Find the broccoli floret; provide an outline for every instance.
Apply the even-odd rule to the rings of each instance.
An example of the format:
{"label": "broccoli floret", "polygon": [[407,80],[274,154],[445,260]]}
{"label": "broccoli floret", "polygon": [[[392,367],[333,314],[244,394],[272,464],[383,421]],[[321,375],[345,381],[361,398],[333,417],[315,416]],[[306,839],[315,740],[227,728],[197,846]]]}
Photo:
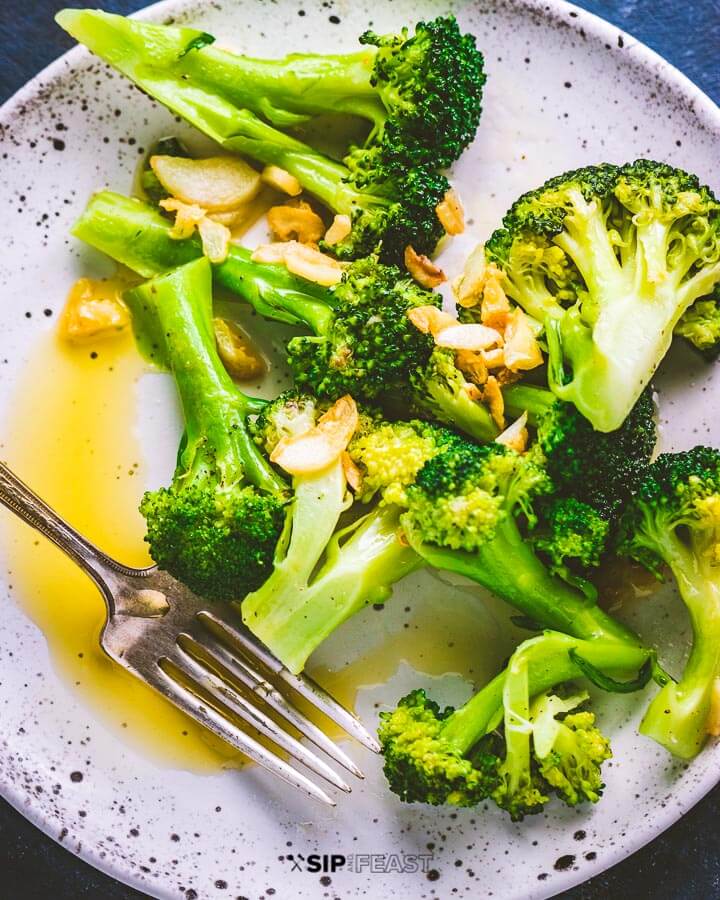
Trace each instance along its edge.
{"label": "broccoli floret", "polygon": [[548,372],[550,386],[557,396],[576,405],[597,430],[608,432],[620,427],[668,350],[675,326],[697,300],[711,294],[720,280],[720,205],[708,188],[701,186],[695,176],[655,161],[641,160],[619,167],[607,164],[565,173],[519,199],[505,216],[502,227],[486,243],[486,257],[503,271],[505,292],[529,314],[543,324],[549,353]]}
{"label": "broccoli floret", "polygon": [[[322,201],[332,212],[351,217],[352,233],[329,249],[342,259],[354,259],[379,250],[386,261],[401,262],[406,246],[412,245],[418,253],[432,253],[444,232],[435,209],[450,188],[446,179],[438,170],[443,164],[395,165],[391,174],[379,170],[371,183],[352,184],[353,174],[347,166],[328,157],[282,130],[305,120],[306,115],[274,106],[270,88],[259,90],[257,83],[243,79],[242,58],[210,46],[212,38],[191,28],[156,25],[90,10],[63,10],[56,19],[62,27],[137,84],[142,90],[199,129],[229,152],[241,153],[264,165],[277,165],[294,175],[304,189]],[[362,105],[381,128],[385,109],[371,84],[372,58],[384,59],[393,53],[385,47],[361,53],[353,68],[360,71],[370,94],[369,103]],[[295,70],[299,64],[295,56],[287,63],[298,83],[298,97],[309,97],[308,80]],[[325,68],[321,79],[309,79],[320,91],[331,88]],[[399,133],[391,127],[388,133],[390,146],[399,147]],[[455,143],[460,150],[466,134],[459,130]],[[284,93],[282,82],[271,76],[270,81]],[[341,112],[331,89],[332,108]],[[434,125],[424,133],[435,139]],[[466,125],[474,133],[472,121]],[[384,93],[389,99],[393,88]]]}
{"label": "broccoli floret", "polygon": [[680,594],[689,612],[693,630],[693,646],[680,681],[666,683],[651,702],[640,729],[678,757],[691,758],[701,749],[710,727],[711,714],[714,709],[713,722],[717,722],[717,680],[720,676],[720,474],[720,450],[699,446],[689,451],[663,454],[653,463],[622,520],[619,552],[633,558],[660,576],[664,565],[669,567],[676,579]]}
{"label": "broccoli floret", "polygon": [[540,506],[539,515],[540,523],[533,537],[534,546],[549,557],[553,571],[571,581],[572,577],[569,567],[576,563],[583,569],[597,567],[606,548],[610,532],[610,522],[588,503],[570,498],[552,498]]}
{"label": "broccoli floret", "polygon": [[684,314],[675,328],[675,334],[684,338],[694,347],[709,361],[715,360],[720,353],[720,283],[710,297],[696,301]]}
{"label": "broccoli floret", "polygon": [[[400,508],[389,502],[379,503],[345,527],[338,529],[338,519],[350,504],[346,489],[344,464],[340,456],[329,467],[311,475],[296,475],[293,482],[294,496],[270,576],[258,590],[246,597],[241,606],[243,621],[293,673],[301,671],[311,653],[343,622],[369,603],[383,602],[390,596],[393,584],[424,563],[402,539],[399,523]],[[389,425],[366,413],[361,419],[363,430],[351,445],[351,456],[369,463],[377,482],[392,475],[394,488],[400,493],[403,481],[414,476],[413,468],[402,461],[403,447],[415,441],[416,432],[399,428],[393,440],[389,436]],[[262,412],[254,426],[256,438],[269,454],[282,438],[304,433],[314,422],[319,409],[312,398],[291,392],[282,396]],[[386,435],[386,461],[382,461],[379,441],[372,450],[368,442],[371,428]]]}
{"label": "broccoli floret", "polygon": [[209,599],[230,600],[240,597],[263,582],[271,568],[274,549],[281,530],[287,496],[286,484],[273,472],[255,446],[246,428],[247,417],[258,411],[258,405],[239,391],[225,370],[216,352],[212,322],[211,272],[208,262],[202,258],[137,288],[124,295],[134,315],[154,324],[154,333],[163,344],[159,355],[173,373],[183,408],[185,432],[171,486],[146,493],[140,506],[147,523],[147,539],[155,563]]}
{"label": "broccoli floret", "polygon": [[[601,765],[610,755],[608,740],[595,727],[593,714],[587,711],[572,712],[588,699],[586,693],[576,693],[566,700],[554,693],[584,675],[577,658],[605,675],[635,671],[648,665],[649,652],[623,643],[604,640],[583,641],[555,632],[546,632],[521,644],[514,652],[506,668],[459,708],[442,710],[419,689],[404,697],[393,711],[380,713],[379,736],[385,761],[384,769],[391,790],[406,802],[471,806],[490,798],[516,820],[541,811],[553,792],[571,807],[585,801],[596,802],[602,793]],[[641,686],[642,678],[631,686]]]}
{"label": "broccoli floret", "polygon": [[[288,348],[290,366],[299,390],[334,399],[348,392],[366,402],[382,402],[392,414],[405,415],[410,407],[415,414],[437,419],[465,431],[477,440],[493,440],[499,432],[485,406],[470,396],[465,378],[455,364],[453,352],[435,347],[431,337],[420,332],[406,316],[413,307],[441,304],[440,294],[423,289],[395,267],[382,265],[374,256],[349,265],[340,283],[330,290],[289,273],[285,266],[254,263],[248,250],[232,244],[226,261],[213,267],[215,282],[252,305],[262,316],[305,327],[313,334],[291,339]],[[164,272],[203,254],[199,239],[172,240],[168,221],[144,203],[105,191],[94,196],[73,229],[73,234],[146,277]]]}
{"label": "broccoli floret", "polygon": [[553,486],[540,457],[532,452],[522,455],[497,443],[480,446],[459,439],[455,444],[429,460],[406,491],[408,509],[400,519],[411,546],[431,565],[467,576],[504,599],[533,621],[584,639],[605,637],[637,646],[637,637],[597,606],[594,599],[554,576],[535,552],[527,538],[528,528],[534,524],[536,500],[552,492]]}

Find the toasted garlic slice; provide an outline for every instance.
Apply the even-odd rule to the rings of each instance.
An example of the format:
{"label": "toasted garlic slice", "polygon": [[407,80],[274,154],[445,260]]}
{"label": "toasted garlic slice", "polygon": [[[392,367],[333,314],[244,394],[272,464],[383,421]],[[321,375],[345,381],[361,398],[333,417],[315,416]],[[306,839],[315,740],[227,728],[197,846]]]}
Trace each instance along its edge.
{"label": "toasted garlic slice", "polygon": [[244,205],[233,210],[221,212],[213,212],[207,213],[207,218],[232,229],[241,224],[250,214],[250,209],[248,205]]}
{"label": "toasted garlic slice", "polygon": [[527,418],[527,412],[525,412],[502,432],[495,440],[520,454],[526,451],[528,439]]}
{"label": "toasted garlic slice", "polygon": [[505,366],[504,349],[502,347],[494,349],[483,351],[482,356],[484,362],[488,369],[497,369]]}
{"label": "toasted garlic slice", "polygon": [[711,696],[710,709],[706,725],[706,733],[712,736],[720,736],[720,678],[716,678],[714,681]]}
{"label": "toasted garlic slice", "polygon": [[298,179],[282,168],[274,165],[268,165],[263,170],[260,177],[262,182],[275,189],[291,196],[298,196],[302,191],[302,187]]}
{"label": "toasted garlic slice", "polygon": [[504,358],[506,367],[514,372],[527,371],[543,364],[543,356],[537,340],[530,326],[527,316],[520,308],[516,308],[508,315],[505,330]]}
{"label": "toasted garlic slice", "polygon": [[186,203],[202,206],[207,211],[218,212],[231,210],[252,200],[260,190],[260,175],[248,164],[238,157],[225,156],[196,159],[168,156],[154,156],[149,160],[152,170],[165,189],[172,195]]}
{"label": "toasted garlic slice", "polygon": [[456,325],[457,321],[454,317],[440,309],[431,305],[412,308],[407,312],[407,316],[415,327],[422,332],[434,334],[444,328]]}
{"label": "toasted garlic slice", "polygon": [[360,470],[352,459],[347,451],[343,451],[341,459],[346,480],[349,486],[356,495],[362,487],[362,474]]}
{"label": "toasted garlic slice", "polygon": [[164,210],[175,213],[175,222],[168,235],[173,239],[182,240],[192,236],[198,224],[206,216],[206,211],[200,206],[186,203],[174,197],[162,199],[159,204]]}
{"label": "toasted garlic slice", "polygon": [[121,298],[120,289],[111,283],[82,277],[72,286],[59,322],[59,333],[62,338],[76,343],[117,335],[124,331],[130,323],[130,315]]}
{"label": "toasted garlic slice", "polygon": [[489,264],[486,269],[481,308],[481,323],[503,331],[507,325],[511,310],[510,304],[501,283],[502,276],[498,268],[493,264]]}
{"label": "toasted garlic slice", "polygon": [[260,245],[254,250],[251,256],[251,261],[266,264],[275,264],[284,263],[289,244],[291,242],[275,242],[272,243]]}
{"label": "toasted garlic slice", "polygon": [[457,235],[463,233],[465,229],[464,210],[458,195],[454,189],[450,188],[445,194],[443,199],[436,207],[436,213],[441,224],[448,235]]}
{"label": "toasted garlic slice", "polygon": [[231,237],[231,232],[226,226],[205,216],[200,221],[197,226],[202,243],[204,254],[211,263],[218,264],[225,261],[228,254]]}
{"label": "toasted garlic slice", "polygon": [[483,394],[479,387],[475,384],[471,382],[465,382],[464,389],[469,399],[473,401],[479,401],[483,399]]}
{"label": "toasted garlic slice", "polygon": [[336,284],[342,280],[343,272],[343,267],[341,263],[315,249],[293,241],[289,243],[288,248],[285,253],[284,262],[289,271],[312,282],[328,287]]}
{"label": "toasted garlic slice", "polygon": [[466,324],[456,323],[444,328],[435,334],[435,341],[438,346],[459,350],[481,351],[502,344],[503,339],[501,334],[496,330],[477,323]]}
{"label": "toasted garlic slice", "polygon": [[275,237],[281,241],[297,240],[301,243],[317,243],[323,236],[325,229],[324,223],[318,214],[307,203],[301,202],[297,206],[281,205],[272,207],[268,212],[267,216],[269,226]]}
{"label": "toasted garlic slice", "polygon": [[218,351],[225,368],[233,378],[243,381],[251,380],[262,377],[268,369],[266,363],[260,352],[249,337],[236,324],[221,317],[215,317],[213,321],[214,330]]}
{"label": "toasted garlic slice", "polygon": [[482,354],[477,352],[465,350],[458,350],[455,356],[455,362],[457,367],[476,385],[482,385],[486,382],[488,375],[488,368]]}
{"label": "toasted garlic slice", "polygon": [[432,288],[436,287],[445,281],[446,277],[443,271],[425,255],[421,255],[416,252],[412,246],[408,245],[405,249],[404,254],[404,259],[405,265],[408,271],[417,282],[424,287],[428,288]]}
{"label": "toasted garlic slice", "polygon": [[342,214],[335,215],[331,225],[325,233],[324,240],[325,244],[329,246],[333,246],[345,239],[350,233],[352,228],[352,224],[350,216]]}
{"label": "toasted garlic slice", "polygon": [[483,392],[483,401],[488,407],[492,417],[498,428],[502,430],[505,430],[504,405],[504,400],[498,380],[492,375],[488,377]]}
{"label": "toasted garlic slice", "polygon": [[452,289],[458,306],[465,308],[475,307],[480,302],[485,281],[487,264],[486,263],[484,245],[478,245],[472,252],[466,262],[462,273],[453,280]]}
{"label": "toasted garlic slice", "polygon": [[272,461],[291,474],[307,474],[323,470],[341,458],[358,426],[358,414],[356,405],[351,396],[347,395],[338,400],[318,421],[313,427],[303,434],[282,438],[277,444],[270,457]]}

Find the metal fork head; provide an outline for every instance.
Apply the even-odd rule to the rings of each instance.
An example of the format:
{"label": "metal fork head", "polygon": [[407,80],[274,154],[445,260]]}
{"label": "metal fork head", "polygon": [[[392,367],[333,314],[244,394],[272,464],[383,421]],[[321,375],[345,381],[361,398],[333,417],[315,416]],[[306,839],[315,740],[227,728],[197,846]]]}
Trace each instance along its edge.
{"label": "metal fork head", "polygon": [[333,806],[336,802],[310,779],[245,730],[246,724],[300,763],[336,787],[349,792],[350,787],[322,758],[299,742],[298,736],[305,736],[331,758],[359,778],[362,774],[349,757],[297,708],[292,700],[273,681],[279,680],[284,687],[290,687],[370,749],[378,751],[377,743],[354,716],[305,676],[293,676],[238,623],[228,621],[226,608],[205,602],[169,574],[154,567],[139,570],[124,567],[100,551],[65,522],[7,468],[0,463],[0,502],[59,546],[93,578],[104,596],[108,616],[100,638],[104,651],[119,664],[156,689],[180,709],[277,776],[314,798]]}

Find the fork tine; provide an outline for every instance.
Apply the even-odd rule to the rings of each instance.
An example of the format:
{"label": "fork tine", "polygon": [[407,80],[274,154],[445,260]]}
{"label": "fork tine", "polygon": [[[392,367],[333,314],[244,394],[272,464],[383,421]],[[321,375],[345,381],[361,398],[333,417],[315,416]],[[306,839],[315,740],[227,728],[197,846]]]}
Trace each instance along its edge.
{"label": "fork tine", "polygon": [[369,733],[358,719],[309,677],[302,674],[296,675],[287,670],[278,660],[244,630],[240,630],[215,614],[208,611],[200,611],[197,617],[204,624],[211,623],[226,640],[239,647],[249,656],[260,660],[264,665],[345,731],[359,741],[362,745],[376,753],[380,753],[380,746],[377,740]]}
{"label": "fork tine", "polygon": [[[224,716],[212,707],[207,705],[177,678],[178,673],[182,676],[182,670],[166,658],[159,661],[153,672],[144,672],[144,678],[149,682],[173,703],[218,736],[242,752],[255,762],[303,793],[332,807],[336,805],[335,801],[326,793],[309,779],[289,765],[250,736],[234,725]],[[177,672],[173,676],[173,668]]]}
{"label": "fork tine", "polygon": [[182,670],[237,716],[270,739],[294,758],[341,790],[351,792],[350,786],[331,768],[291,735],[229,684],[224,673],[213,671],[202,657],[202,646],[187,634],[178,635],[177,660]]}
{"label": "fork tine", "polygon": [[220,666],[225,669],[237,680],[255,693],[279,714],[297,728],[303,735],[358,778],[363,779],[364,775],[351,759],[317,726],[294,706],[244,658],[234,655],[228,648],[213,637],[210,632],[203,631],[194,636],[208,656]]}

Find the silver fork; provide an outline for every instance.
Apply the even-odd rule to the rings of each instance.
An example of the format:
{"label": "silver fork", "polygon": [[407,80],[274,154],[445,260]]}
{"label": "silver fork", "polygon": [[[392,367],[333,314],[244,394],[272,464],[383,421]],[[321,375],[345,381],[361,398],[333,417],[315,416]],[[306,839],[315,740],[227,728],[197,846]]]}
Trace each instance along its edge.
{"label": "silver fork", "polygon": [[[0,462],[0,502],[56,544],[94,580],[106,601],[107,619],[100,637],[101,648],[115,661],[158,691],[177,707],[266,769],[312,797],[333,806],[335,802],[324,790],[241,728],[239,723],[250,725],[298,762],[339,789],[349,792],[351,788],[325,761],[285,729],[288,724],[357,778],[364,776],[355,764],[323,731],[299,711],[284,691],[289,687],[370,750],[378,753],[379,745],[357,718],[308,677],[290,673],[237,622],[229,620],[224,607],[204,601],[167,573],[155,567],[140,569],[126,567],[107,556],[67,523]],[[263,708],[275,711],[284,721],[281,727]]]}

